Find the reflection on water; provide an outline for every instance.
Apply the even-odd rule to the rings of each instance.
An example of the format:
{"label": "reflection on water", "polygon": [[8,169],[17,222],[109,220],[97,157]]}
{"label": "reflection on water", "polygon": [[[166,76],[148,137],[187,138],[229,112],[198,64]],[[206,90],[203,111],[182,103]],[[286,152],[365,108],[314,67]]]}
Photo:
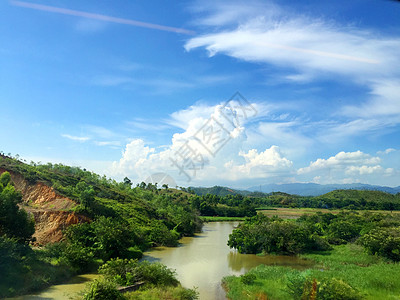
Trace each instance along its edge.
{"label": "reflection on water", "polygon": [[58,285],[54,285],[48,288],[37,294],[27,295],[22,296],[13,298],[9,298],[9,300],[48,300],[53,299],[60,300],[79,299],[79,294],[85,287],[86,283],[98,277],[98,274],[85,274],[76,276],[66,283]]}
{"label": "reflection on water", "polygon": [[149,252],[145,253],[145,259],[152,261],[159,261],[171,268],[176,270],[178,279],[180,280],[183,286],[190,288],[197,287],[200,294],[200,298],[208,300],[217,299],[225,299],[225,293],[221,286],[221,279],[226,276],[231,275],[240,275],[246,272],[250,269],[261,264],[288,266],[303,269],[310,266],[310,262],[295,257],[279,256],[259,256],[247,254],[240,254],[228,247],[227,242],[229,235],[239,222],[216,222],[204,224],[203,232],[195,237],[186,237],[181,240],[181,246],[176,248],[160,247]]}
{"label": "reflection on water", "polygon": [[[176,270],[178,279],[184,287],[192,288],[197,287],[200,294],[200,299],[213,300],[225,299],[225,293],[221,286],[221,279],[226,276],[231,275],[240,275],[246,272],[250,269],[261,264],[287,266],[302,269],[309,267],[311,263],[296,257],[278,256],[259,256],[247,254],[240,254],[228,247],[227,242],[229,235],[239,222],[217,222],[204,224],[203,232],[193,237],[185,237],[180,240],[180,246],[175,248],[165,247],[159,247],[145,253],[144,259],[151,261],[159,261],[171,268]],[[29,295],[12,299],[19,300],[54,299],[61,300],[75,298],[84,288],[87,281],[92,280],[99,275],[93,274],[79,275],[66,284],[58,285],[53,286],[36,295]]]}
{"label": "reflection on water", "polygon": [[292,257],[288,256],[272,255],[261,256],[241,254],[235,251],[233,251],[228,253],[227,258],[229,267],[234,271],[243,273],[242,270],[248,270],[257,266],[261,264],[275,266],[286,266],[301,270],[303,270],[312,266],[312,261],[305,260],[294,256]]}

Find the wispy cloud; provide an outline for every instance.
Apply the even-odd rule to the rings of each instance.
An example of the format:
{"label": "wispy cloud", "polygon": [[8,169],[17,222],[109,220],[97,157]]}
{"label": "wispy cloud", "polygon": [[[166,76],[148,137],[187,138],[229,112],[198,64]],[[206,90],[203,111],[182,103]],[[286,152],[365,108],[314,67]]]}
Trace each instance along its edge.
{"label": "wispy cloud", "polygon": [[350,27],[335,25],[319,19],[311,19],[301,16],[295,16],[289,17],[281,15],[276,15],[265,17],[265,10],[253,11],[253,15],[235,27],[212,30],[214,32],[201,34],[188,40],[184,48],[188,51],[198,48],[205,48],[211,56],[221,53],[243,60],[253,62],[260,62],[293,68],[307,74],[315,72],[330,72],[334,74],[341,74],[351,76],[356,76],[358,80],[364,79],[372,74],[387,75],[399,72],[392,64],[400,62],[396,49],[400,48],[400,39],[392,37],[379,37],[372,32],[357,30]]}
{"label": "wispy cloud", "polygon": [[332,111],[327,117],[333,117],[332,124],[324,126],[325,133],[319,130],[317,134],[322,139],[332,140],[379,130],[400,124],[400,100],[399,96],[400,67],[400,37],[387,34],[366,28],[358,28],[352,24],[341,24],[329,19],[310,17],[291,10],[287,7],[283,8],[271,1],[251,1],[250,4],[237,1],[227,4],[221,1],[209,1],[205,0],[196,2],[196,7],[191,9],[197,19],[195,24],[203,31],[187,41],[185,45],[185,50],[205,49],[210,56],[225,55],[247,62],[270,65],[280,68],[278,76],[297,83],[311,83],[322,78],[340,82],[346,79],[346,84],[353,84],[369,90],[361,104],[357,101],[355,105],[338,106],[336,113]]}
{"label": "wispy cloud", "polygon": [[117,136],[117,134],[111,130],[101,126],[91,125],[85,125],[82,127],[92,134],[93,135],[98,138],[107,139],[112,138]]}
{"label": "wispy cloud", "polygon": [[83,137],[75,136],[67,134],[62,134],[61,136],[68,139],[75,141],[81,142],[85,142],[91,139],[88,137]]}
{"label": "wispy cloud", "polygon": [[171,128],[171,126],[165,123],[160,123],[159,121],[147,119],[147,120],[142,118],[138,118],[132,121],[127,121],[126,123],[130,129],[135,130],[137,129],[155,132],[156,131],[162,131],[166,129]]}
{"label": "wispy cloud", "polygon": [[121,142],[119,141],[95,141],[94,143],[99,146],[114,146],[116,147],[121,146]]}
{"label": "wispy cloud", "polygon": [[86,12],[63,8],[45,5],[26,2],[20,1],[10,1],[11,4],[16,6],[38,10],[61,14],[79,17],[96,20],[121,24],[158,30],[191,35],[195,32],[186,29],[167,26],[144,22],[134,20],[115,17],[99,14]]}

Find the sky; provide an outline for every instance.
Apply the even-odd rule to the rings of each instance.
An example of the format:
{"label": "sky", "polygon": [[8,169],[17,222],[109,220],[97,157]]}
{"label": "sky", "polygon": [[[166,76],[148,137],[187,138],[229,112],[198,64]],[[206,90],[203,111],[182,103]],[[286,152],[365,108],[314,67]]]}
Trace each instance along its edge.
{"label": "sky", "polygon": [[208,186],[221,185],[239,188],[271,183],[361,183],[400,187],[400,2],[384,0],[295,1],[291,0],[271,1],[155,1],[44,0],[0,1],[0,150],[28,161],[60,163],[81,167],[118,180],[128,177],[135,183],[168,175],[180,186]]}

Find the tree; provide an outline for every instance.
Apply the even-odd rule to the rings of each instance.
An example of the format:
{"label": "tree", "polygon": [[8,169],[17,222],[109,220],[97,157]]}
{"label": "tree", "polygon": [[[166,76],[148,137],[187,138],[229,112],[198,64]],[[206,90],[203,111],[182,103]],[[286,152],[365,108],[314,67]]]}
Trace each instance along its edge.
{"label": "tree", "polygon": [[95,192],[93,189],[93,187],[89,187],[87,188],[81,192],[80,199],[80,203],[87,209],[91,208],[95,200]]}
{"label": "tree", "polygon": [[11,175],[7,172],[3,172],[0,177],[0,235],[5,235],[9,237],[17,239],[20,243],[27,243],[31,241],[34,230],[34,220],[23,209],[19,209],[18,204],[22,202],[22,196],[20,192],[16,191],[11,182]]}
{"label": "tree", "polygon": [[132,185],[132,181],[127,177],[126,176],[123,180],[123,181],[125,185],[131,187]]}

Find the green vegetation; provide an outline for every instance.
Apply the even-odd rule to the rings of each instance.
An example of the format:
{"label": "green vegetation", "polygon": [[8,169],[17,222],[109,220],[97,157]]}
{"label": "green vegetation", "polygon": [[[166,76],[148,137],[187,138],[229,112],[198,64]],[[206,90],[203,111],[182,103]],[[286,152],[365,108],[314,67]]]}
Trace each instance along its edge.
{"label": "green vegetation", "polygon": [[[181,287],[174,271],[159,263],[152,263],[145,261],[141,262],[131,259],[111,259],[99,268],[99,273],[104,276],[90,283],[84,292],[83,299],[87,300],[108,299],[171,299],[188,300],[197,299],[197,291]],[[137,291],[129,292],[125,294],[121,294],[117,289],[118,286],[132,286],[137,285]]]}
{"label": "green vegetation", "polygon": [[400,193],[394,195],[386,192],[365,190],[336,190],[323,195],[312,197],[293,195],[280,192],[271,193],[270,195],[258,197],[251,196],[254,203],[258,203],[258,206],[277,207],[304,208],[344,209],[355,210],[400,210]]}
{"label": "green vegetation", "polygon": [[[128,178],[120,183],[76,167],[70,167],[59,164],[51,164],[43,165],[32,163],[28,165],[9,157],[1,156],[0,167],[21,176],[31,184],[42,183],[52,187],[60,194],[74,200],[77,204],[70,211],[89,217],[92,222],[73,225],[65,229],[63,241],[33,249],[28,245],[34,232],[34,224],[32,218],[16,205],[22,202],[22,195],[12,186],[10,173],[4,171],[0,178],[0,264],[0,273],[10,275],[0,277],[0,297],[12,296],[33,291],[64,280],[75,274],[96,270],[99,265],[113,258],[135,259],[141,257],[143,251],[153,246],[176,246],[180,237],[193,235],[201,230],[202,222],[199,217],[199,212],[190,203],[191,194],[173,189],[158,189],[157,185],[143,183],[134,187]],[[25,207],[30,203],[25,203]]]}
{"label": "green vegetation", "polygon": [[[181,236],[190,236],[201,230],[202,221],[241,220],[248,217],[231,235],[228,244],[243,253],[270,253],[296,255],[300,253],[318,262],[320,269],[305,271],[290,271],[292,275],[286,276],[287,268],[260,267],[239,279],[226,279],[225,283],[231,293],[243,293],[243,289],[255,297],[260,297],[264,294],[276,299],[291,297],[318,297],[322,299],[341,298],[343,293],[357,297],[391,295],[387,290],[397,292],[398,287],[387,278],[384,283],[377,279],[375,286],[387,284],[385,289],[374,293],[372,289],[357,282],[350,276],[359,276],[362,260],[368,261],[362,268],[371,268],[371,274],[380,274],[382,269],[398,274],[393,261],[400,261],[400,215],[393,214],[342,212],[333,215],[331,208],[350,209],[400,210],[400,196],[372,191],[339,190],[317,197],[303,197],[281,193],[264,194],[254,193],[244,196],[233,191],[228,193],[221,190],[219,195],[195,195],[193,189],[175,189],[165,186],[161,189],[155,184],[140,183],[133,187],[129,177],[120,182],[81,169],[57,164],[25,164],[13,158],[0,156],[0,168],[11,173],[3,172],[0,178],[0,274],[8,274],[0,277],[0,298],[30,292],[63,281],[76,274],[95,270],[99,267],[105,278],[94,283],[86,293],[87,297],[125,297],[131,299],[169,298],[174,299],[196,299],[196,291],[181,288],[173,272],[159,264],[137,263],[143,251],[153,246],[176,246]],[[29,244],[33,242],[34,224],[32,217],[19,207],[23,198],[11,182],[11,176],[20,176],[31,184],[40,183],[51,187],[61,195],[72,199],[76,204],[67,208],[71,212],[86,216],[91,222],[70,226],[64,230],[64,239],[60,242],[33,249]],[[268,207],[271,214],[279,213],[282,209],[299,208],[310,210],[311,215],[304,215],[295,220],[283,220],[279,218],[256,215],[256,207]],[[125,294],[114,294],[117,286],[137,283],[140,277],[146,283],[139,291]],[[32,209],[43,209],[40,205],[27,202],[22,206]],[[125,272],[112,275],[111,270],[124,267]],[[324,214],[314,213],[316,209],[330,211]],[[50,203],[47,209],[56,211],[54,204]],[[352,257],[345,258],[351,252],[358,260]],[[336,260],[341,250],[343,258]],[[269,288],[263,289],[265,279]],[[310,254],[318,251],[324,254]],[[374,285],[371,278],[370,287]]]}
{"label": "green vegetation", "polygon": [[275,217],[271,218],[261,215],[251,218],[239,225],[230,236],[228,244],[243,253],[261,253],[294,254],[304,253],[301,257],[315,261],[316,265],[310,269],[303,271],[294,270],[283,267],[259,266],[251,270],[246,274],[239,277],[231,276],[225,278],[223,282],[231,299],[386,299],[398,297],[400,290],[400,283],[396,279],[400,274],[400,269],[398,264],[400,249],[400,216],[396,214],[384,214],[364,212],[343,212],[336,215],[318,213],[314,215],[305,215],[296,220],[285,220]]}
{"label": "green vegetation", "polygon": [[239,225],[231,234],[228,241],[228,245],[242,253],[255,253],[296,254],[317,251],[331,250],[331,245],[345,244],[356,241],[372,254],[382,255],[395,261],[400,261],[400,233],[399,229],[400,223],[400,216],[388,214],[348,212],[342,212],[336,215],[328,213],[324,214],[304,215],[296,220],[284,220],[277,217],[268,218],[267,216],[260,214],[247,220]]}
{"label": "green vegetation", "polygon": [[[338,245],[326,253],[306,254],[301,257],[314,260],[317,264],[313,268],[302,271],[285,267],[267,266],[261,265],[251,270],[246,274],[238,277],[232,276],[224,278],[223,283],[228,292],[227,296],[232,300],[241,299],[312,299],[311,295],[316,299],[396,299],[400,292],[400,283],[397,279],[400,275],[400,269],[397,263],[392,263],[383,258],[370,255],[364,252],[361,246],[353,244]],[[244,278],[252,276],[250,282]]]}
{"label": "green vegetation", "polygon": [[5,172],[0,175],[0,236],[7,236],[15,240],[20,243],[28,243],[31,241],[34,230],[34,221],[27,214],[24,210],[20,210],[18,206],[22,201],[22,196],[12,185],[10,173]]}

